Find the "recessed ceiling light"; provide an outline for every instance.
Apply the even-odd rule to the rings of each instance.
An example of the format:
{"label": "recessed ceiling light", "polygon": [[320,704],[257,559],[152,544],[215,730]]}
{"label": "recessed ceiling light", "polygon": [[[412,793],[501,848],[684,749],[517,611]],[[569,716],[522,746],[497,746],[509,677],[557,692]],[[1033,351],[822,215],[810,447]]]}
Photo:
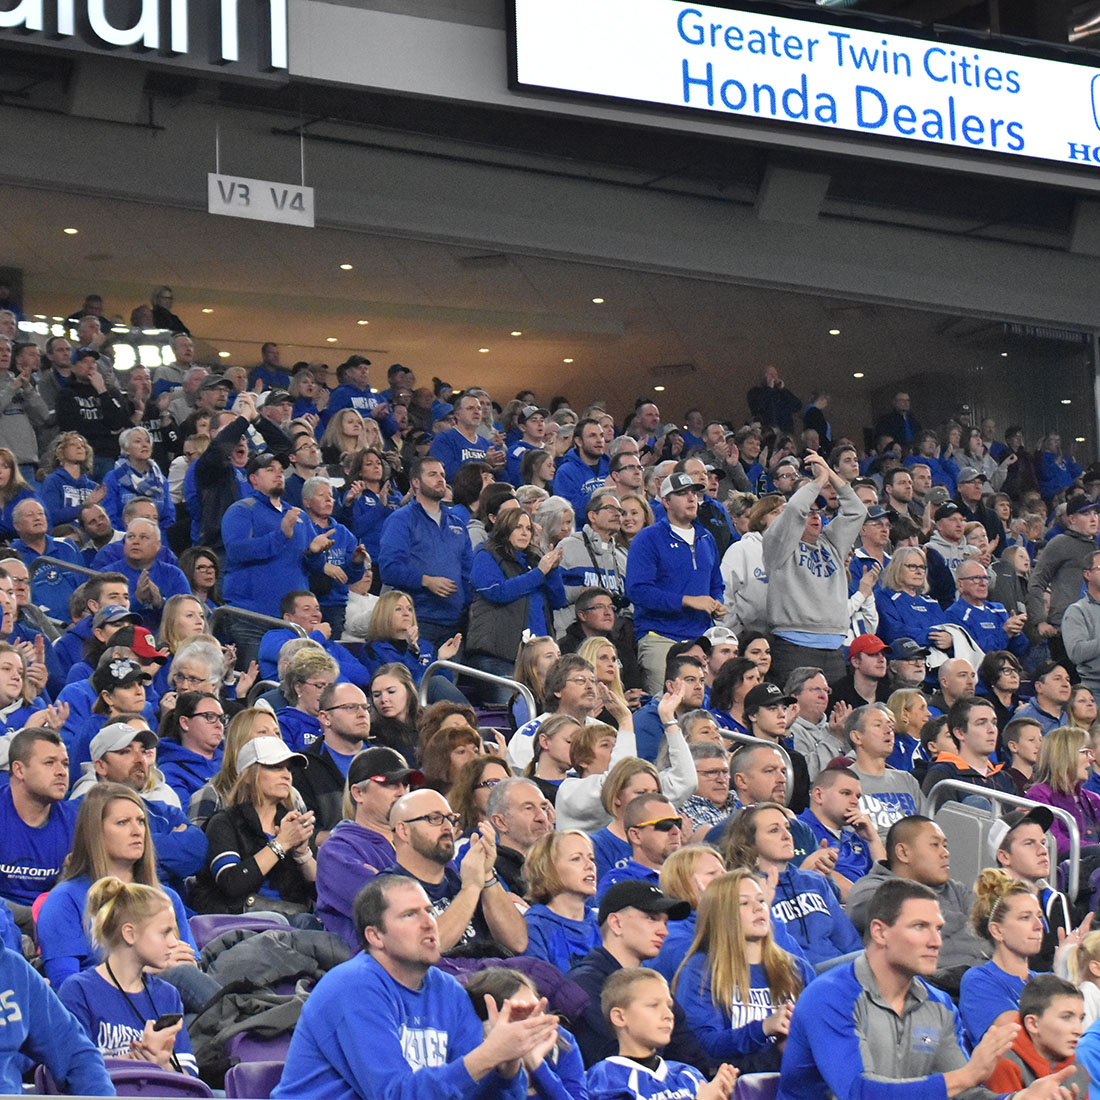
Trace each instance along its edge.
{"label": "recessed ceiling light", "polygon": [[569,364],[570,364],[574,362],[574,358],[564,358],[562,363]]}
{"label": "recessed ceiling light", "polygon": [[510,334],[513,337],[519,337],[523,335],[522,331],[518,330],[512,330]]}
{"label": "recessed ceiling light", "polygon": [[369,320],[364,319],[357,320],[357,325],[364,326],[369,324]]}
{"label": "recessed ceiling light", "polygon": [[1086,437],[1075,437],[1075,442],[1080,443],[1082,443],[1086,441]]}
{"label": "recessed ceiling light", "polygon": [[75,235],[80,231],[76,228],[71,227],[63,228],[63,233],[67,235]]}
{"label": "recessed ceiling light", "polygon": [[212,308],[206,307],[200,311],[204,314],[211,314],[214,312]]}
{"label": "recessed ceiling light", "polygon": [[65,320],[66,319],[60,316],[54,316],[53,315],[52,320],[56,322],[61,322]]}
{"label": "recessed ceiling light", "polygon": [[1061,405],[1070,405],[1072,402],[1072,400],[1068,398],[1063,398],[1065,399],[1061,399]]}
{"label": "recessed ceiling light", "polygon": [[829,330],[829,335],[835,336],[840,335],[840,330],[835,328]]}
{"label": "recessed ceiling light", "polygon": [[229,358],[231,354],[229,351],[219,351],[217,355],[221,358]]}
{"label": "recessed ceiling light", "polygon": [[348,271],[353,270],[353,265],[349,263],[343,263],[339,265],[341,270]]}
{"label": "recessed ceiling light", "polygon": [[605,299],[601,297],[595,297],[591,299],[593,304],[604,304]]}
{"label": "recessed ceiling light", "polygon": [[1000,354],[1002,358],[1006,358],[1010,356],[1008,352],[1002,352]]}
{"label": "recessed ceiling light", "polygon": [[335,337],[328,337],[327,339],[326,337],[326,342],[333,343],[337,342],[337,338]]}
{"label": "recessed ceiling light", "polygon": [[853,372],[853,378],[860,379],[864,378],[864,372]]}
{"label": "recessed ceiling light", "polygon": [[487,353],[491,350],[487,347],[483,347],[478,349],[479,353]]}
{"label": "recessed ceiling light", "polygon": [[665,388],[663,385],[655,385],[653,388],[655,392],[664,392]]}
{"label": "recessed ceiling light", "polygon": [[45,320],[47,319],[46,315],[37,314],[33,316],[37,320]]}

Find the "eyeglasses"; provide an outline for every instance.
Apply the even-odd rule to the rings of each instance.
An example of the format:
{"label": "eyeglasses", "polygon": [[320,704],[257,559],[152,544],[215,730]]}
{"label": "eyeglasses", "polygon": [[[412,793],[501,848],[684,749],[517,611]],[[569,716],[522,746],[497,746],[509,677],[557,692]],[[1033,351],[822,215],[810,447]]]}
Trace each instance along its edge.
{"label": "eyeglasses", "polygon": [[483,780],[475,785],[475,789],[492,789],[503,780],[499,778],[494,779]]}
{"label": "eyeglasses", "polygon": [[974,575],[962,577],[958,577],[957,580],[959,583],[968,582],[984,582],[988,583],[988,577],[984,574],[979,575]]}
{"label": "eyeglasses", "polygon": [[196,718],[201,718],[209,722],[219,724],[224,728],[228,723],[230,719],[227,715],[221,714],[214,712],[197,712],[191,717]]}
{"label": "eyeglasses", "polygon": [[916,563],[909,563],[905,563],[905,568],[921,572],[927,572],[928,567],[926,564]]}
{"label": "eyeglasses", "polygon": [[606,504],[597,509],[597,511],[611,511],[621,515],[625,514],[625,510],[615,505]]}
{"label": "eyeglasses", "polygon": [[647,827],[651,827],[660,832],[671,832],[672,830],[681,828],[683,819],[680,817],[673,817],[653,820],[639,823],[634,827],[639,829]]}
{"label": "eyeglasses", "polygon": [[714,781],[721,779],[730,779],[729,769],[725,768],[722,769],[718,769],[706,771],[697,771],[698,778],[702,779],[706,779]]}
{"label": "eyeglasses", "polygon": [[174,683],[190,685],[198,685],[208,682],[209,677],[200,677],[192,676],[181,673],[175,673],[172,678]]}
{"label": "eyeglasses", "polygon": [[369,704],[348,703],[346,704],[335,705],[327,708],[321,708],[327,712],[340,710],[353,711],[359,713],[368,713],[370,709]]}
{"label": "eyeglasses", "polygon": [[612,611],[614,607],[613,603],[607,602],[608,603],[591,604],[584,608],[577,611],[582,614],[591,611]]}
{"label": "eyeglasses", "polygon": [[627,464],[625,463],[619,466],[619,471],[626,470],[639,470],[644,469],[640,463],[634,464]]}
{"label": "eyeglasses", "polygon": [[304,681],[303,683],[312,687],[319,691],[321,691],[330,686],[330,682],[316,681],[310,680],[308,681]]}
{"label": "eyeglasses", "polygon": [[586,676],[573,676],[565,678],[568,682],[584,686],[595,686],[599,683],[596,677]]}
{"label": "eyeglasses", "polygon": [[452,828],[457,828],[461,820],[460,814],[454,813],[446,814],[442,812],[438,811],[405,820],[406,825],[419,822],[426,822],[433,827],[441,827],[445,822],[450,824]]}

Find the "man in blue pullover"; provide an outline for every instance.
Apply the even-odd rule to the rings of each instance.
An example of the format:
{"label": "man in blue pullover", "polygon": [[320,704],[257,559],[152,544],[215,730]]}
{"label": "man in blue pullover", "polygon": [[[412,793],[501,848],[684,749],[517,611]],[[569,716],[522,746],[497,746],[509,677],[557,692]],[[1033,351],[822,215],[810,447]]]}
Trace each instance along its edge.
{"label": "man in blue pullover", "polygon": [[[284,486],[284,470],[278,459],[270,453],[262,452],[252,456],[245,465],[251,492],[228,509],[222,518],[222,534],[225,550],[224,596],[227,603],[266,615],[279,617],[281,594],[289,589],[309,589],[306,571],[307,559],[321,555],[332,542],[327,533],[314,534],[315,529],[300,508],[284,508],[281,498]],[[234,622],[235,641],[244,667],[255,656],[264,627],[246,621]]]}
{"label": "man in blue pullover", "polygon": [[522,1059],[547,1043],[556,1032],[558,1017],[535,1012],[521,1020],[512,1020],[510,1006],[490,1015],[490,1024],[484,1031],[470,1000],[456,979],[436,967],[440,954],[437,923],[430,900],[418,883],[404,876],[382,875],[372,880],[356,897],[354,915],[358,938],[367,949],[325,974],[307,1001],[293,1035],[281,1081],[271,1095],[278,1100],[340,1100],[353,1096],[369,1100],[446,1100],[461,1096],[474,1100],[523,1100],[529,1086]]}
{"label": "man in blue pullover", "polygon": [[[1006,1054],[1020,1028],[1018,1021],[992,1026],[967,1060],[963,1047],[960,1018],[948,995],[926,982],[936,972],[942,940],[943,919],[934,893],[919,883],[896,879],[881,886],[870,903],[867,948],[853,961],[836,967],[809,984],[796,1003],[781,1067],[778,1100],[912,1100],[944,1100],[945,1096],[969,1100],[990,1100],[999,1095],[982,1086],[1002,1055]],[[1076,1069],[1072,1065],[1013,1094],[1013,1100],[1038,1100],[1039,1096],[1067,1100],[1074,1094],[1059,1087]]]}
{"label": "man in blue pullover", "polygon": [[360,355],[353,355],[337,367],[337,379],[340,384],[332,392],[328,405],[322,414],[319,431],[323,430],[335,415],[345,408],[355,409],[362,417],[376,419],[383,434],[388,437],[397,432],[397,426],[391,415],[389,403],[373,392],[369,384],[369,374],[370,360]]}
{"label": "man in blue pullover", "polygon": [[472,548],[465,528],[442,502],[447,494],[447,485],[442,461],[432,455],[414,461],[409,474],[413,500],[390,516],[382,530],[379,563],[382,581],[411,595],[416,611],[420,634],[438,648],[461,629],[461,620],[472,599],[471,574]]}
{"label": "man in blue pullover", "polygon": [[576,424],[574,432],[575,446],[568,451],[559,464],[553,483],[553,493],[569,501],[577,518],[586,516],[588,498],[597,489],[603,486],[608,476],[610,461],[605,453],[606,442],[601,425],[594,418],[584,418]]}
{"label": "man in blue pullover", "polygon": [[631,544],[627,562],[626,592],[635,609],[634,619],[639,659],[646,674],[647,688],[651,694],[659,694],[668,650],[677,642],[699,637],[727,610],[722,602],[724,584],[719,569],[719,557],[713,537],[696,520],[700,498],[706,487],[684,471],[664,478],[659,492],[666,511],[666,518],[638,532]]}
{"label": "man in blue pullover", "polygon": [[1029,641],[1023,632],[1027,619],[1026,613],[1009,613],[1004,605],[988,599],[989,579],[986,569],[977,559],[968,559],[959,564],[955,578],[959,598],[944,611],[944,619],[964,628],[982,650],[988,653],[1001,650],[1007,650],[1022,658],[1029,650]]}

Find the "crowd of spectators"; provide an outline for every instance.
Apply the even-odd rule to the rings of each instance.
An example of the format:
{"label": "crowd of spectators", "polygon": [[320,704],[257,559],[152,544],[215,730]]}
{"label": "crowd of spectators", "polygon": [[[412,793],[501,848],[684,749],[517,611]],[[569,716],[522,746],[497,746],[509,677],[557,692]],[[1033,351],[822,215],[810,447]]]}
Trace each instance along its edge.
{"label": "crowd of spectators", "polygon": [[[76,340],[21,341],[11,311],[0,316],[0,930],[9,1034],[0,1074],[9,1093],[36,1060],[73,1091],[111,1094],[102,1059],[136,1059],[221,1082],[203,1023],[226,998],[228,967],[192,933],[194,914],[270,922],[299,957],[326,958],[296,1002],[278,1097],[729,1098],[739,1074],[776,1073],[779,1098],[1072,1096],[1100,1086],[1100,934],[1088,932],[1100,888],[1100,464],[1082,470],[1051,434],[1030,450],[1019,427],[957,421],[925,430],[904,391],[858,441],[833,434],[825,392],[802,402],[771,365],[747,393],[748,418],[667,420],[648,398],[621,420],[606,407],[419,382],[399,363],[376,389],[367,357],[285,366],[272,342],[252,371],[204,366],[165,286],[150,312],[171,335],[172,365],[117,370],[95,295],[71,319]],[[992,822],[986,849],[958,861],[981,872],[958,879],[935,809],[944,800]],[[1080,888],[1072,895],[1060,865],[1080,855]],[[258,996],[281,993],[259,967]],[[1029,800],[1008,813],[1001,794]]]}

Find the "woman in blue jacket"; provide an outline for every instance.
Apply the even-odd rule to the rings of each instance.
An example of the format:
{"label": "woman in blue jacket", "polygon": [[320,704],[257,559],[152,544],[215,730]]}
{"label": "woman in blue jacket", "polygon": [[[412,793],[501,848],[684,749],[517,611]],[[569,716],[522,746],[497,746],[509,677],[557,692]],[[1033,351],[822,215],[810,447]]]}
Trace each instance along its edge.
{"label": "woman in blue jacket", "polygon": [[86,503],[98,503],[104,498],[106,490],[90,477],[94,458],[92,450],[86,439],[78,432],[63,432],[56,438],[51,449],[51,471],[46,477],[39,490],[39,496],[49,518],[51,528],[60,524],[77,523],[81,507]]}
{"label": "woman in blue jacket", "polygon": [[551,831],[536,841],[524,862],[524,876],[528,885],[527,900],[532,903],[525,915],[528,931],[528,947],[525,954],[551,963],[564,973],[594,948],[600,946],[601,938],[595,910],[591,906],[597,891],[596,866],[591,839],[581,830]]}
{"label": "woman in blue jacket", "polygon": [[777,885],[771,907],[772,916],[785,922],[787,930],[800,947],[808,961],[813,965],[862,949],[862,943],[859,935],[844,911],[829,881],[818,872],[806,871],[790,866],[795,852],[787,810],[777,803],[757,803],[737,813],[727,832],[723,851],[728,867],[777,873]]}
{"label": "woman in blue jacket", "polygon": [[129,501],[139,496],[148,498],[156,505],[159,525],[162,533],[175,522],[175,506],[170,497],[167,478],[152,458],[153,443],[149,433],[144,427],[134,427],[120,433],[119,443],[122,454],[102,482],[106,492],[103,506],[116,529],[125,529],[124,510]]}
{"label": "woman in blue jacket", "polygon": [[779,1070],[782,1040],[788,1033],[795,1000],[815,975],[808,963],[780,949],[773,939],[767,901],[756,873],[743,867],[712,880],[700,899],[697,927],[686,958],[673,979],[673,991],[688,1024],[713,1062],[735,1060],[741,1072],[773,1072]]}
{"label": "woman in blue jacket", "polygon": [[499,513],[491,535],[474,555],[471,576],[475,597],[470,609],[467,654],[471,664],[488,672],[511,677],[525,630],[531,637],[552,634],[553,611],[568,605],[559,565],[563,554],[560,545],[542,554],[533,545],[533,520],[517,503],[513,508]]}
{"label": "woman in blue jacket", "polygon": [[1070,457],[1065,455],[1062,451],[1061,439],[1059,433],[1050,433],[1043,440],[1039,449],[1039,488],[1043,499],[1049,502],[1058,492],[1069,488],[1082,473],[1082,467]]}
{"label": "woman in blue jacket", "polygon": [[874,592],[879,619],[878,636],[889,645],[901,637],[912,638],[918,645],[946,649],[951,647],[951,636],[941,628],[947,619],[938,602],[927,594],[929,590],[927,557],[920,547],[898,547]]}
{"label": "woman in blue jacket", "polygon": [[[401,495],[391,485],[389,467],[381,452],[375,448],[366,448],[349,457],[347,462],[349,486],[341,501],[341,508],[337,518],[347,526],[369,553],[372,561],[378,559],[382,528],[389,517],[401,504]],[[381,586],[381,577],[376,573],[376,582],[372,589],[376,595]]]}

